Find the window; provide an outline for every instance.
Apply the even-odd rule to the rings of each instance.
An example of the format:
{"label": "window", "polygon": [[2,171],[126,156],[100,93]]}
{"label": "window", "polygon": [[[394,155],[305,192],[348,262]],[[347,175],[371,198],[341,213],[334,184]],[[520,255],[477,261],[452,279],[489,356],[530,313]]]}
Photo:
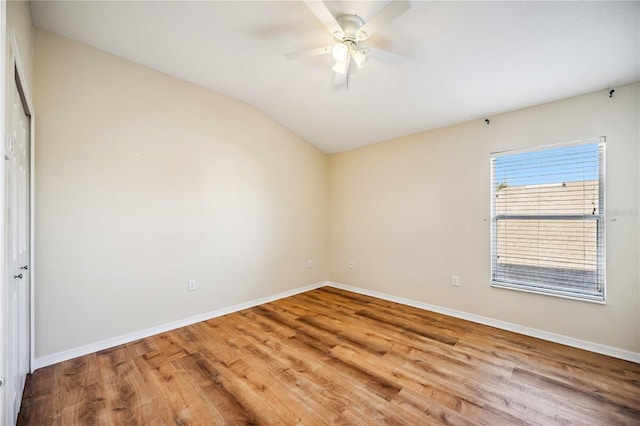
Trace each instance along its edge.
{"label": "window", "polygon": [[492,286],[508,288],[589,300],[604,301],[605,268],[604,249],[605,214],[604,205],[604,138],[535,149],[495,153],[491,155],[492,173]]}

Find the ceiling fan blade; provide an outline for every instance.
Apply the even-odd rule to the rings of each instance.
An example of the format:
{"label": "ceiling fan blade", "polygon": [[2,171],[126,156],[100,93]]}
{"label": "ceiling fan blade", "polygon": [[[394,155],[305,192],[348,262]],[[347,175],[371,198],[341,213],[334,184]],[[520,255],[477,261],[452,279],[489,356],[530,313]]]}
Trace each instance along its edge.
{"label": "ceiling fan blade", "polygon": [[338,39],[342,39],[344,36],[344,32],[333,15],[326,6],[323,1],[315,0],[305,0],[304,3],[311,11],[321,23],[325,26],[332,36]]}
{"label": "ceiling fan blade", "polygon": [[391,65],[398,65],[406,61],[408,57],[401,55],[388,51],[371,47],[366,47],[370,51],[367,56],[371,57],[378,61]]}
{"label": "ceiling fan blade", "polygon": [[336,72],[335,75],[334,81],[334,85],[337,86],[345,84],[347,81],[347,76]]}
{"label": "ceiling fan blade", "polygon": [[293,60],[305,57],[311,57],[331,53],[334,46],[327,46],[325,47],[315,48],[297,52],[290,53],[285,55],[286,60]]}
{"label": "ceiling fan blade", "polygon": [[409,1],[405,0],[393,0],[377,14],[356,31],[356,38],[361,41],[370,37],[378,31],[388,25],[392,21],[410,9],[411,5]]}

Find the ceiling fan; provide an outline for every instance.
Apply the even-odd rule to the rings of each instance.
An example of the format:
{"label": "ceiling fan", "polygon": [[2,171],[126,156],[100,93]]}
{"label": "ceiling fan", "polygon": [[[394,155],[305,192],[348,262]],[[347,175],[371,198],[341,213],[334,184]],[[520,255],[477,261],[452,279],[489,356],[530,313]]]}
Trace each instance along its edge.
{"label": "ceiling fan", "polygon": [[401,56],[387,51],[369,46],[362,46],[361,43],[367,40],[374,34],[395,19],[410,9],[411,5],[408,0],[393,0],[372,18],[366,22],[357,15],[347,14],[334,17],[323,1],[304,0],[304,3],[326,28],[335,40],[333,45],[287,54],[285,58],[291,60],[306,57],[316,56],[331,53],[336,62],[332,69],[336,73],[335,84],[348,83],[348,78],[352,71],[352,62],[356,65],[358,69],[362,69],[367,61],[372,54],[378,60],[396,62]]}

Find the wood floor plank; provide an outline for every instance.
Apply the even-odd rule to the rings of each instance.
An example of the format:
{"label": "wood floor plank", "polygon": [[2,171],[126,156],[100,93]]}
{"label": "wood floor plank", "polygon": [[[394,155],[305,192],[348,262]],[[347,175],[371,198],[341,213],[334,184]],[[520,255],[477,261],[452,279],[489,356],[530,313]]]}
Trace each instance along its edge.
{"label": "wood floor plank", "polygon": [[[106,404],[106,410],[110,419],[115,424],[140,424],[157,422],[157,414],[152,408],[150,404],[152,397],[147,391],[144,380],[133,359],[129,357],[126,344],[109,350],[98,352],[98,362],[100,366],[100,376],[101,386]],[[65,420],[64,424],[69,424],[71,420]]]}
{"label": "wood floor plank", "polygon": [[155,414],[158,419],[158,424],[178,424],[183,425],[198,424],[194,419],[202,421],[205,418],[201,416],[199,412],[189,410],[191,403],[195,398],[192,398],[192,390],[191,383],[178,374],[177,370],[171,362],[155,367],[151,365],[141,356],[134,358],[134,361],[144,381],[145,389],[151,394],[159,395],[154,399],[152,407],[156,410]]}
{"label": "wood floor plank", "polygon": [[[60,396],[56,384],[56,370],[62,368],[63,364],[56,364],[38,370],[38,381],[33,374],[27,376],[22,404],[18,419],[18,424],[28,424],[39,425],[43,424],[60,425],[60,411],[62,406],[59,402]],[[49,405],[52,409],[48,412],[38,408]]]}
{"label": "wood floor plank", "polygon": [[552,378],[547,377],[515,367],[512,378],[516,381],[524,384],[528,387],[544,388],[550,399],[561,401],[566,405],[571,405],[576,412],[584,413],[588,415],[606,413],[607,423],[614,424],[623,422],[626,417],[640,421],[640,411],[635,403],[631,406],[625,404],[624,397],[614,398],[608,397],[590,389],[580,388],[557,381]]}
{"label": "wood floor plank", "polygon": [[228,366],[221,363],[216,364],[215,368],[221,373],[219,377],[224,386],[229,388],[243,405],[247,407],[257,416],[258,422],[268,424],[276,421],[285,424],[301,424],[303,412],[295,409],[295,405],[291,403],[290,393],[280,392],[279,384],[276,384],[272,377],[267,376],[252,367],[241,358]]}
{"label": "wood floor plank", "polygon": [[291,378],[295,380],[296,387],[301,387],[300,379],[308,378],[310,388],[315,386],[316,390],[309,390],[306,395],[313,394],[319,395],[325,407],[335,407],[331,412],[341,412],[347,405],[358,404],[361,399],[370,400],[374,397],[378,397],[386,401],[390,400],[399,392],[399,388],[386,381],[361,370],[359,366],[351,366],[332,356],[330,352],[320,352],[313,346],[308,346],[295,337],[283,342],[268,340],[263,340],[261,349],[271,354],[268,364],[283,371],[292,372]]}
{"label": "wood floor plank", "polygon": [[421,394],[408,389],[404,389],[392,400],[392,404],[397,405],[421,414],[419,420],[426,421],[430,424],[459,425],[474,425],[477,421],[478,416],[481,409],[474,404],[465,404],[459,401],[457,403],[455,409],[451,409],[446,405],[441,404],[433,399],[427,399]]}
{"label": "wood floor plank", "polygon": [[[415,381],[430,391],[439,394],[451,394],[465,401],[485,407],[492,407],[498,411],[510,413],[517,418],[524,419],[536,419],[543,424],[553,424],[567,422],[572,418],[564,418],[564,407],[554,407],[548,404],[545,391],[541,390],[537,392],[502,375],[493,375],[480,372],[471,375],[468,370],[460,369],[457,366],[445,363],[438,359],[433,359],[418,351],[413,351],[399,356],[395,353],[385,354],[385,360],[391,364],[402,364],[404,371],[413,375]],[[412,384],[407,384],[406,388],[413,388]]]}
{"label": "wood floor plank", "polygon": [[36,370],[27,380],[18,425],[116,425],[299,424],[372,425],[377,424],[512,425],[617,424],[640,425],[640,365],[633,363],[339,289],[324,287]]}
{"label": "wood floor plank", "polygon": [[214,363],[198,354],[194,354],[177,362],[186,374],[190,375],[193,384],[198,389],[200,394],[216,411],[216,417],[210,417],[209,422],[213,424],[222,424],[226,423],[235,424],[253,424],[257,422],[258,415],[252,412],[250,408],[242,404],[231,390],[227,389],[219,379],[220,373],[215,367]]}

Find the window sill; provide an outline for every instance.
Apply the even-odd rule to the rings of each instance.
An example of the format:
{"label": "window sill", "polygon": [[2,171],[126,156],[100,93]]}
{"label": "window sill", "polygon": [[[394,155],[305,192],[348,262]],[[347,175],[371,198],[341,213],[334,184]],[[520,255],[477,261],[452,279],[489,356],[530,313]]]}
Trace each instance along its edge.
{"label": "window sill", "polygon": [[530,293],[572,300],[583,302],[587,302],[596,304],[601,305],[606,305],[606,300],[597,300],[577,297],[575,296],[566,295],[529,289],[514,287],[492,282],[490,287],[522,292],[526,293]]}

